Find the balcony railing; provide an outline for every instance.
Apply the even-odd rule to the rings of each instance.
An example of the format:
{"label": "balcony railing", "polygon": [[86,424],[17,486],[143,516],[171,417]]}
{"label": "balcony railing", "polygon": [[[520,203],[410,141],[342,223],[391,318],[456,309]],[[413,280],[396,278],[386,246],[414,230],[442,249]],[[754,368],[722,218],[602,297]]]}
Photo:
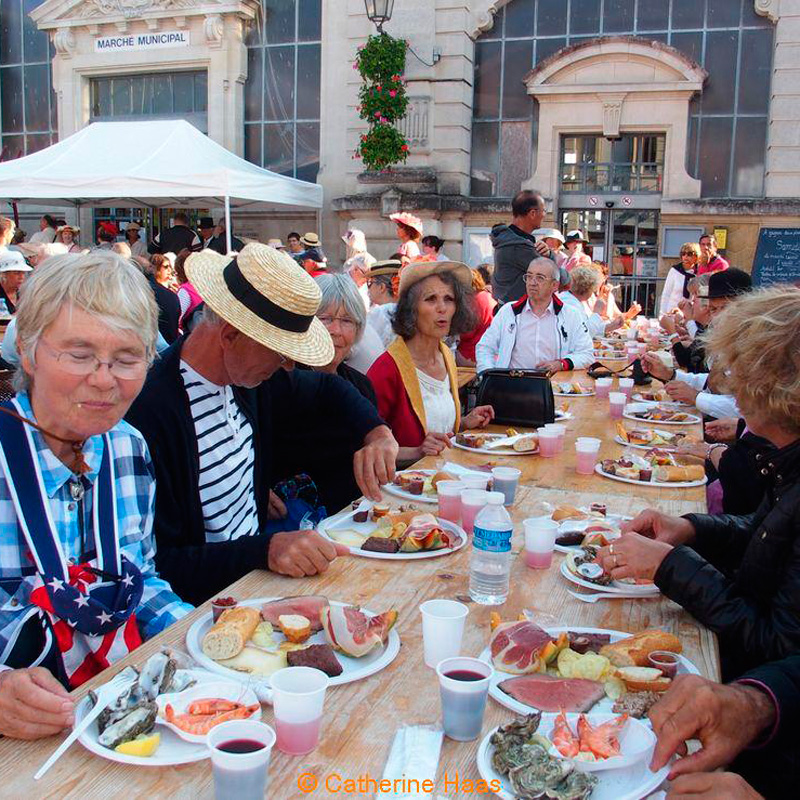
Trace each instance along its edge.
{"label": "balcony railing", "polygon": [[663,172],[663,164],[655,162],[620,162],[616,163],[594,163],[570,165],[562,165],[561,193],[638,193],[653,194],[662,192]]}

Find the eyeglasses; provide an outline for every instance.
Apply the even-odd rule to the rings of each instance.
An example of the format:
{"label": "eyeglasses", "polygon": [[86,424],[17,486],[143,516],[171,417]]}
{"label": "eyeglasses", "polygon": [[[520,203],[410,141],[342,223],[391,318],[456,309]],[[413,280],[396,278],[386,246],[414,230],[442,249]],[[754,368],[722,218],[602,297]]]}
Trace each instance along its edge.
{"label": "eyeglasses", "polygon": [[320,315],[319,319],[326,328],[330,327],[335,321],[338,322],[343,329],[355,330],[357,326],[355,322],[351,319],[346,317],[325,315]]}
{"label": "eyeglasses", "polygon": [[545,275],[539,274],[527,274],[523,277],[526,283],[543,283],[553,281],[553,278]]}
{"label": "eyeglasses", "polygon": [[97,371],[101,365],[107,366],[110,374],[119,379],[126,380],[138,379],[144,376],[147,370],[147,362],[145,358],[128,355],[108,361],[102,361],[93,354],[64,351],[57,350],[41,339],[39,343],[49,352],[64,371],[75,376],[87,376]]}

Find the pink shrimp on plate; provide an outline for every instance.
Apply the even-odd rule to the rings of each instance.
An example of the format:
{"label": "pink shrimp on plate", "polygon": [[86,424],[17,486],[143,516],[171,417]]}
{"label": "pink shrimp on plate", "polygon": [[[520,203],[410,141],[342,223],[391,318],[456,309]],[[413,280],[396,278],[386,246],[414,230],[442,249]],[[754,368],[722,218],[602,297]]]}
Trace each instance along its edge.
{"label": "pink shrimp on plate", "polygon": [[579,741],[573,733],[566,718],[563,709],[554,720],[551,738],[554,745],[561,754],[563,756],[571,758],[577,755],[580,750]]}
{"label": "pink shrimp on plate", "polygon": [[618,738],[628,719],[628,714],[623,714],[615,719],[594,727],[590,724],[585,715],[581,714],[579,718],[577,727],[580,744],[580,751],[593,753],[598,759],[604,759],[620,755],[620,746]]}
{"label": "pink shrimp on plate", "polygon": [[243,705],[237,702],[219,698],[210,698],[206,699],[196,700],[190,703],[187,709],[187,713],[191,715],[197,715],[214,714],[222,712],[231,711]]}
{"label": "pink shrimp on plate", "polygon": [[186,733],[197,735],[204,735],[217,725],[229,721],[249,718],[256,710],[260,709],[260,703],[247,706],[238,703],[234,709],[218,713],[208,714],[184,714],[176,715],[171,705],[167,704],[165,708],[165,720]]}

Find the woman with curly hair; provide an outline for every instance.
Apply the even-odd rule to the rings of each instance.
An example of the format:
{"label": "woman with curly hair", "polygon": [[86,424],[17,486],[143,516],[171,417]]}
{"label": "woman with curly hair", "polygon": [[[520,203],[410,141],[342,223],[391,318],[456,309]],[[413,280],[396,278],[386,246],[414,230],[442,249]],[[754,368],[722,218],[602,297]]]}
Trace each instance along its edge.
{"label": "woman with curly hair", "polygon": [[461,419],[455,360],[444,339],[473,330],[476,323],[472,285],[472,273],[464,263],[442,262],[413,262],[401,271],[398,300],[392,324],[397,337],[384,354],[378,358],[368,372],[377,396],[379,413],[391,428],[399,445],[398,464],[410,463],[426,455],[439,455],[449,444],[454,433],[466,428],[485,427],[495,415],[491,406],[479,406]]}

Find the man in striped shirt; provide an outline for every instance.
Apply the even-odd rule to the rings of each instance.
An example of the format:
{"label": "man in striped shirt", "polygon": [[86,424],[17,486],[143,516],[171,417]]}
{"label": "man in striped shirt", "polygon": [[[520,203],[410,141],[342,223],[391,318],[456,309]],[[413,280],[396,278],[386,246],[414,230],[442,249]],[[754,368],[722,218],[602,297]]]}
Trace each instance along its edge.
{"label": "man in striped shirt", "polygon": [[[264,383],[281,368],[291,372],[295,359],[309,365],[324,365],[333,359],[333,347],[326,329],[314,316],[321,295],[316,284],[291,258],[266,245],[250,244],[232,261],[208,250],[190,256],[185,265],[191,281],[206,303],[199,322],[190,334],[163,353],[126,418],[144,434],[154,458],[157,482],[155,527],[158,569],[183,599],[199,604],[254,568],[265,568],[294,577],[321,574],[337,556],[348,551],[311,531],[264,532],[269,518],[281,515],[282,505],[270,492],[270,474],[279,456],[273,452],[272,425],[301,430],[323,415],[329,428],[349,430],[357,447],[342,468],[353,469],[357,484],[366,495],[380,500],[380,485],[392,479],[398,445],[370,402],[338,376],[309,371],[295,371],[278,387]],[[272,419],[272,403],[291,410],[292,418]],[[272,397],[275,392],[290,392],[289,399]]]}

